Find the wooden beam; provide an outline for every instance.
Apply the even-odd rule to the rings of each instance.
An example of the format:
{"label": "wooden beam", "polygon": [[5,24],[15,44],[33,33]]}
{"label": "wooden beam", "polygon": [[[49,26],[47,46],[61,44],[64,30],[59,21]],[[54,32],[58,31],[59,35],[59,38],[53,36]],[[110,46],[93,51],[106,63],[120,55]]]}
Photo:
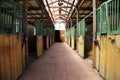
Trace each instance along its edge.
{"label": "wooden beam", "polygon": [[55,18],[54,20],[56,21],[57,20],[67,20],[65,19]]}
{"label": "wooden beam", "polygon": [[88,10],[86,11],[90,10],[91,12],[92,8],[93,7],[82,7],[77,9],[80,11],[83,10],[81,11],[85,10],[83,11]]}
{"label": "wooden beam", "polygon": [[28,10],[41,10],[41,8],[37,7],[28,7]]}
{"label": "wooden beam", "polygon": [[55,0],[49,3],[49,5],[51,5],[59,1],[57,0]]}
{"label": "wooden beam", "polygon": [[[42,15],[41,17],[28,17],[28,19],[42,19]],[[44,17],[44,19],[47,19],[47,17]]]}
{"label": "wooden beam", "polygon": [[73,0],[73,4],[72,4],[69,12],[68,13],[67,18],[69,18],[69,16],[72,10],[72,8],[74,4],[75,0]]}
{"label": "wooden beam", "polygon": [[71,3],[65,0],[62,0],[63,2],[68,4],[71,5],[74,3]]}
{"label": "wooden beam", "polygon": [[71,8],[71,6],[50,6],[50,8]]}
{"label": "wooden beam", "polygon": [[52,19],[53,19],[53,23],[54,21],[54,19],[51,11],[50,8],[48,1],[46,0],[46,1],[49,11],[50,14]]}
{"label": "wooden beam", "polygon": [[70,13],[66,10],[62,9],[61,10],[67,13]]}
{"label": "wooden beam", "polygon": [[64,16],[68,14],[66,14],[52,14],[55,16]]}
{"label": "wooden beam", "polygon": [[[67,13],[70,13],[68,11],[61,8],[61,10]],[[60,10],[58,9],[52,12],[53,13]]]}

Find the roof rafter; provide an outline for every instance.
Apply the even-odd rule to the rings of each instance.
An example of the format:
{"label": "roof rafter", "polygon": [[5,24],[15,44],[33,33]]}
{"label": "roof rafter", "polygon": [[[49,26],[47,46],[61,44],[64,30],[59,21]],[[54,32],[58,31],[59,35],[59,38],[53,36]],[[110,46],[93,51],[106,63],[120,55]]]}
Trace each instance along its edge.
{"label": "roof rafter", "polygon": [[68,4],[71,5],[73,4],[65,0],[62,0],[63,2]]}
{"label": "roof rafter", "polygon": [[71,8],[71,6],[50,6],[50,8]]}
{"label": "roof rafter", "polygon": [[54,0],[56,1],[52,1],[52,2],[48,4],[51,5],[55,3],[59,1],[58,0]]}

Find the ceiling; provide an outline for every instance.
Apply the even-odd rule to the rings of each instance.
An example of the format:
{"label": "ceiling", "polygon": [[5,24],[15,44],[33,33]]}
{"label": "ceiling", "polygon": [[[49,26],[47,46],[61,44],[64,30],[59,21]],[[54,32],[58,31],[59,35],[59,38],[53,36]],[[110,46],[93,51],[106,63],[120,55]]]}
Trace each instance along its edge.
{"label": "ceiling", "polygon": [[[27,7],[28,7],[27,14],[27,19],[29,24],[34,25],[35,25],[36,20],[38,20],[44,23],[44,27],[47,27],[45,26],[50,27],[54,25],[52,21],[50,16],[49,15],[49,14],[45,8],[45,6],[42,0],[26,0],[28,1],[27,4],[28,4]],[[23,0],[19,0],[19,2],[22,6],[23,4]]]}
{"label": "ceiling", "polygon": [[53,22],[54,20],[55,22],[61,20],[67,21],[65,20],[67,19],[69,14],[71,14],[69,12],[73,9],[74,9],[75,6],[77,2],[77,0],[43,0],[47,10],[49,13],[52,18],[53,16],[52,20],[53,18]]}
{"label": "ceiling", "polygon": [[[29,23],[34,25],[36,19],[40,19],[38,20],[45,22],[43,23],[50,26],[52,25],[56,22],[58,21],[62,21],[69,22],[70,18],[73,20],[73,24],[76,24],[76,12],[75,7],[78,11],[78,15],[79,21],[91,13],[93,10],[92,5],[93,7],[92,3],[93,3],[92,1],[94,0],[28,0],[28,21]],[[97,6],[98,6],[103,2],[106,0],[97,0]],[[22,5],[23,0],[19,0],[19,4],[20,2]],[[91,17],[92,19],[92,16]]]}

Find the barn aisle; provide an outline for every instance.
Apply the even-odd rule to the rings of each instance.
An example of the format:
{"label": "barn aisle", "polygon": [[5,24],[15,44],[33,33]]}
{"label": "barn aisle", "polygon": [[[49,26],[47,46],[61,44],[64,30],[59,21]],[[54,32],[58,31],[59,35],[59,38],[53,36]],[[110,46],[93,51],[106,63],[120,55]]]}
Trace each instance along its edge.
{"label": "barn aisle", "polygon": [[56,43],[46,51],[45,52],[42,57],[36,60],[32,63],[30,64],[29,68],[25,71],[23,75],[20,79],[21,80],[102,80],[102,79],[97,72],[92,66],[92,65],[85,60],[84,60],[73,50],[65,43]]}

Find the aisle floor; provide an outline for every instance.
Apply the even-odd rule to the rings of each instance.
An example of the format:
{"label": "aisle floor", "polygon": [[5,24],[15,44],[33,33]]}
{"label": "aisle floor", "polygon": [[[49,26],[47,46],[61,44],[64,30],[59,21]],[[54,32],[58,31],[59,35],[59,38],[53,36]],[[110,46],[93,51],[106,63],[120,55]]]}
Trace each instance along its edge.
{"label": "aisle floor", "polygon": [[65,43],[56,43],[52,46],[46,51],[44,53],[40,58],[36,60],[31,63],[27,70],[26,69],[23,75],[20,79],[21,80],[103,80],[99,75],[99,74],[92,66],[88,61],[83,59],[72,49]]}

